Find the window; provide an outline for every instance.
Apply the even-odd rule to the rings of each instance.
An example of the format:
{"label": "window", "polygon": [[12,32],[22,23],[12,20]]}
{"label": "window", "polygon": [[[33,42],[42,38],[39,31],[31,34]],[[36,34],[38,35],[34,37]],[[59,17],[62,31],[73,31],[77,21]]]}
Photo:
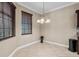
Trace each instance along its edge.
{"label": "window", "polygon": [[22,11],[22,35],[28,34],[32,34],[32,14],[27,13]]}
{"label": "window", "polygon": [[3,40],[7,38],[13,37],[15,34],[15,6],[10,2],[11,3],[7,2],[0,2],[0,40]]}

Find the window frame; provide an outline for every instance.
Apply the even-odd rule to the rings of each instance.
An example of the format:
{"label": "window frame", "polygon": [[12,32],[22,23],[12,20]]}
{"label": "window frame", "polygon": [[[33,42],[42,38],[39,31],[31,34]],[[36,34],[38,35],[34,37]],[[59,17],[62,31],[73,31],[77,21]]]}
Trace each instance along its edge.
{"label": "window frame", "polygon": [[[11,23],[12,21],[12,29],[11,27],[12,31],[12,36],[8,35],[10,36],[6,37],[2,36],[4,37],[0,39],[0,41],[5,40],[7,39],[15,36],[15,9],[16,9],[15,5],[11,2],[1,2],[2,4],[2,11],[0,11],[0,12],[2,15],[2,21],[4,21],[3,15],[7,15],[9,18],[9,15],[3,11],[4,6],[3,8],[4,3],[6,3],[10,6],[11,10],[12,15],[13,13],[12,17],[10,16],[12,20]],[[3,25],[6,25],[4,23],[3,23]],[[3,32],[5,32],[4,30],[3,28]],[[4,35],[6,33],[2,34]],[[9,31],[10,33],[10,30]],[[4,27],[4,26],[3,26],[3,27]]]}
{"label": "window frame", "polygon": [[[27,14],[31,16],[31,24],[30,22],[31,28],[31,33],[21,33],[21,35],[27,35],[32,34],[32,17],[33,15],[24,11],[21,11],[22,18],[23,17],[23,13]],[[21,26],[22,24],[23,19],[21,19]],[[21,28],[22,30],[22,27]]]}

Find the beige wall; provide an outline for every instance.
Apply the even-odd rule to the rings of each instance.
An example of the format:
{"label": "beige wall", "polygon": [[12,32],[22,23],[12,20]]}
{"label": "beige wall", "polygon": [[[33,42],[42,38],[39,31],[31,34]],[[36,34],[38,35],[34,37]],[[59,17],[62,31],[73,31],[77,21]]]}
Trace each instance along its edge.
{"label": "beige wall", "polygon": [[[37,19],[39,15],[34,12],[31,11],[23,7],[18,5],[19,4],[14,3],[16,6],[16,36],[12,38],[10,38],[6,40],[2,41],[0,41],[0,56],[9,56],[12,51],[17,47],[22,45],[27,44],[34,41],[39,40],[39,34],[40,36],[39,29],[39,24],[36,23],[36,19]],[[22,33],[21,28],[21,11],[25,11],[29,13],[33,14],[32,21],[32,34],[26,35],[21,35],[21,31]]]}
{"label": "beige wall", "polygon": [[69,41],[69,38],[73,38],[77,39],[76,36],[76,24],[77,18],[76,20],[77,17],[75,11],[75,10],[79,9],[79,4],[77,4],[67,7],[65,7],[65,8],[54,11],[47,14],[46,14],[49,19],[51,19],[51,22],[48,24],[44,24],[46,25],[41,26],[41,31],[42,35],[46,36],[45,37],[45,40],[56,42],[61,44],[68,45]]}

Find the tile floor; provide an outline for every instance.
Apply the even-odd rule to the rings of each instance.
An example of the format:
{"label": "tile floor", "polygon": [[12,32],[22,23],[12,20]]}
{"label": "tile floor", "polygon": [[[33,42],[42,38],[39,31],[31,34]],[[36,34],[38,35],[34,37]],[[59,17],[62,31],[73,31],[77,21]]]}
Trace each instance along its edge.
{"label": "tile floor", "polygon": [[15,53],[13,57],[79,57],[79,55],[76,54],[78,53],[73,53],[69,51],[68,50],[67,48],[58,46],[57,45],[53,45],[48,43],[42,43],[44,44],[38,43],[35,44],[28,47],[26,47],[22,49],[21,49]]}

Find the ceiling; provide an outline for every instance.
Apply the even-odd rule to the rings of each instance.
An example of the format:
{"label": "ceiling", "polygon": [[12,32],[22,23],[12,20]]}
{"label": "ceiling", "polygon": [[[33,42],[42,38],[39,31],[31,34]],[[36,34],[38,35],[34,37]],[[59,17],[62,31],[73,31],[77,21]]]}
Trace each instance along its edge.
{"label": "ceiling", "polygon": [[[64,7],[69,6],[76,3],[77,2],[45,2],[44,4],[45,8],[45,12],[48,13],[48,12],[56,10]],[[43,6],[43,2],[19,2],[17,3],[35,12],[42,14]]]}

